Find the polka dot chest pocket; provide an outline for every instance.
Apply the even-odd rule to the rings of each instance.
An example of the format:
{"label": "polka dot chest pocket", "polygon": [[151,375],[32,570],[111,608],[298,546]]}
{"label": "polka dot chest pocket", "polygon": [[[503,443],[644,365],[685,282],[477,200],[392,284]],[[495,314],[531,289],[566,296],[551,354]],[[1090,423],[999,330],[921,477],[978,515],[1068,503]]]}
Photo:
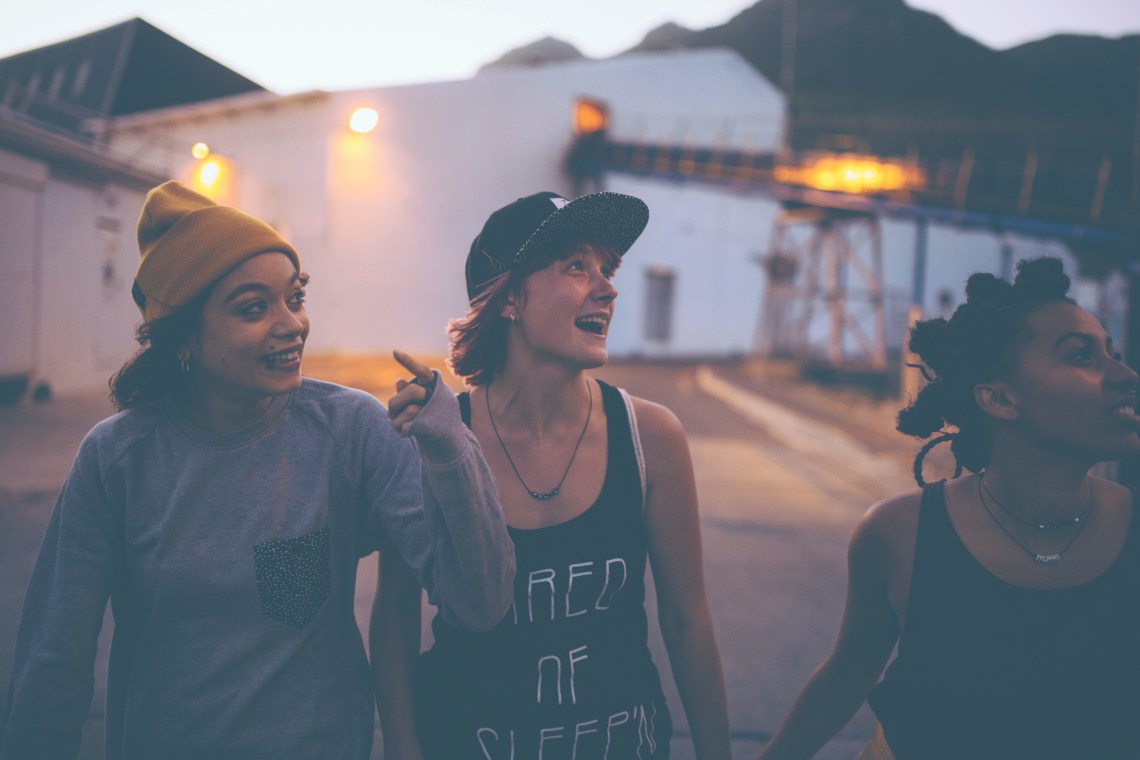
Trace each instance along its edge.
{"label": "polka dot chest pocket", "polygon": [[267,618],[298,628],[304,628],[314,617],[331,590],[331,578],[329,564],[329,532],[327,528],[295,538],[258,543],[253,548],[258,594],[262,612]]}

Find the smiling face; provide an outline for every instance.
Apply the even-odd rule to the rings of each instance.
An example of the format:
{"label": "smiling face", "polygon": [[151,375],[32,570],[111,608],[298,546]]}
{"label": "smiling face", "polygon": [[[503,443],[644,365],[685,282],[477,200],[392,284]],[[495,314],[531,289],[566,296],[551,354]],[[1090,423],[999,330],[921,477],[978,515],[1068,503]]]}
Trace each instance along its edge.
{"label": "smiling face", "polygon": [[502,315],[510,320],[512,314],[517,317],[517,328],[513,332],[509,352],[528,351],[539,357],[565,363],[580,369],[602,366],[608,358],[606,342],[617,292],[611,280],[620,261],[617,256],[588,245],[578,246],[567,258],[558,259],[529,275],[524,282],[519,297],[507,302]]}
{"label": "smiling face", "polygon": [[186,344],[191,369],[190,394],[197,404],[242,408],[263,404],[272,396],[291,392],[301,385],[301,354],[309,329],[309,321],[304,305],[303,283],[291,259],[282,253],[271,252],[253,256],[232,270],[214,284],[204,304],[199,328]]}
{"label": "smiling face", "polygon": [[1109,461],[1140,453],[1140,417],[1136,413],[1137,374],[1121,362],[1102,326],[1090,313],[1078,306],[1064,302],[1050,302],[1035,309],[1025,318],[1030,337],[1018,350],[1016,368],[1008,380],[995,384],[1004,391],[1010,403],[1010,419],[1022,426],[1031,439],[1097,461]]}

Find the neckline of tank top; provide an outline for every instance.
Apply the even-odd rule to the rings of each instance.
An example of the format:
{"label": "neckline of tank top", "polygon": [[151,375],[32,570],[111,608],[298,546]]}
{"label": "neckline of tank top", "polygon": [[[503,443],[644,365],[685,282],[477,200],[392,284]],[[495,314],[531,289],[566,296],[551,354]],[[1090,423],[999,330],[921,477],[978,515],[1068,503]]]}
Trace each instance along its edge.
{"label": "neckline of tank top", "polygon": [[950,528],[953,542],[964,552],[975,567],[995,582],[1009,589],[1035,594],[1068,593],[1087,588],[1105,581],[1120,572],[1126,557],[1139,551],[1133,546],[1140,538],[1140,530],[1137,526],[1136,511],[1136,491],[1131,489],[1132,497],[1132,510],[1125,540],[1118,554],[1106,568],[1096,575],[1073,585],[1052,587],[1040,587],[1026,586],[1011,582],[994,573],[980,561],[962,540],[951,518],[946,503],[944,491],[945,480],[936,484],[939,489],[938,497],[941,502],[943,516]]}

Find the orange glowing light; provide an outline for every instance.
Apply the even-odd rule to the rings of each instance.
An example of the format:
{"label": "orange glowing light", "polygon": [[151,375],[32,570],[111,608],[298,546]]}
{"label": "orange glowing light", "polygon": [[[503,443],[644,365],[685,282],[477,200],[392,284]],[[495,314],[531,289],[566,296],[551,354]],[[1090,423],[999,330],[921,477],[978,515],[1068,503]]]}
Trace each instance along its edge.
{"label": "orange glowing light", "polygon": [[374,109],[366,107],[361,107],[354,110],[349,121],[349,126],[352,131],[357,133],[364,134],[372,132],[378,124],[379,118],[378,112]]}
{"label": "orange glowing light", "polygon": [[575,104],[573,120],[574,132],[579,135],[588,134],[604,131],[608,126],[608,120],[609,116],[607,107],[602,103],[586,99],[579,99]]}
{"label": "orange glowing light", "polygon": [[782,165],[774,168],[774,175],[777,181],[831,191],[848,193],[869,194],[904,191],[922,186],[924,178],[920,170],[909,164],[872,157],[849,154],[825,154],[806,159],[799,165]]}
{"label": "orange glowing light", "polygon": [[196,175],[198,180],[202,186],[208,189],[212,188],[216,185],[221,174],[221,165],[215,160],[211,159],[203,162],[199,168]]}
{"label": "orange glowing light", "polygon": [[210,153],[209,146],[203,142],[196,142],[190,151],[194,158],[199,159],[205,159]]}
{"label": "orange glowing light", "polygon": [[206,158],[202,160],[194,167],[190,177],[190,186],[198,192],[220,203],[231,203],[233,199],[235,173],[232,161],[227,157],[217,154],[211,154]]}

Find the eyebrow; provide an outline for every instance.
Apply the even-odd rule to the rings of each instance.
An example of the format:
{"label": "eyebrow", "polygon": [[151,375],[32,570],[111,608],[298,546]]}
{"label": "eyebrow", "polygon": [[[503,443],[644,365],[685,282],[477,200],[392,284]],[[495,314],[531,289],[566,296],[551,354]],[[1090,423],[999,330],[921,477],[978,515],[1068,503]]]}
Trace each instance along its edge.
{"label": "eyebrow", "polygon": [[[1055,349],[1059,348],[1065,341],[1074,338],[1084,341],[1099,344],[1098,337],[1089,333],[1074,331],[1062,335],[1054,342],[1053,347]],[[1105,346],[1111,348],[1113,344],[1112,337],[1105,335]]]}
{"label": "eyebrow", "polygon": [[[267,285],[260,283],[247,283],[238,286],[225,297],[223,304],[228,304],[245,293],[252,292],[272,292],[272,288]],[[292,285],[299,281],[299,276],[295,273],[288,284]]]}

